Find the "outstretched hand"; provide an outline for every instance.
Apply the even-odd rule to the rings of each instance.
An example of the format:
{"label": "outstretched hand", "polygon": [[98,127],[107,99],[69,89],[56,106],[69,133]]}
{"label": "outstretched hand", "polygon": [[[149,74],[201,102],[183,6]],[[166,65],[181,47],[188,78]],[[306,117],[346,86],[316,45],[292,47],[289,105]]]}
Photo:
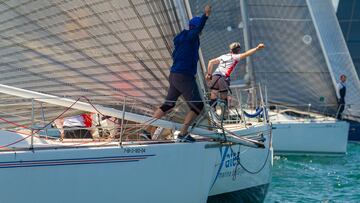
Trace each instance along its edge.
{"label": "outstretched hand", "polygon": [[210,5],[206,5],[204,9],[205,14],[207,17],[210,16],[211,12],[212,9]]}
{"label": "outstretched hand", "polygon": [[255,48],[258,50],[260,50],[266,47],[265,46],[263,43],[262,43],[258,44],[259,45]]}
{"label": "outstretched hand", "polygon": [[207,74],[205,77],[206,80],[208,81],[212,80],[212,75],[211,74]]}

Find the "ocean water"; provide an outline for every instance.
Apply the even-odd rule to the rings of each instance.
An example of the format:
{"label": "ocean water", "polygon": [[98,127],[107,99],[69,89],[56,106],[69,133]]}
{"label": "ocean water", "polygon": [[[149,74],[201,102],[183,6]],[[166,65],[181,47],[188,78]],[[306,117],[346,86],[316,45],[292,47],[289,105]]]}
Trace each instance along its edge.
{"label": "ocean water", "polygon": [[350,143],[349,142],[346,155],[337,157],[311,156],[275,156],[274,161],[272,181],[265,202],[270,203],[279,202],[283,203],[292,202],[302,202],[306,203],[317,202],[326,203],[337,202],[341,203],[356,202],[360,203],[360,144]]}

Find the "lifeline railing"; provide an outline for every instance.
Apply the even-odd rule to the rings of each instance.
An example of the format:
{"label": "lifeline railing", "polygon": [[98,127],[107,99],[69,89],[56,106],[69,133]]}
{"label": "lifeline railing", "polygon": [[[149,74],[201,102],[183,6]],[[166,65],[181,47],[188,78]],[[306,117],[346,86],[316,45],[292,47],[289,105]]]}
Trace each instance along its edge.
{"label": "lifeline railing", "polygon": [[[36,131],[36,133],[46,138],[51,137],[56,137],[63,138],[63,131],[80,130],[84,130],[92,131],[95,139],[110,138],[117,140],[121,139],[125,133],[127,136],[135,134],[147,124],[132,123],[124,119],[119,119],[112,117],[107,117],[99,111],[98,114],[92,114],[92,127],[68,127],[65,129],[61,123],[63,118],[86,113],[86,112],[58,106],[55,106],[37,101],[39,99],[46,99],[44,98],[32,98],[30,99],[25,99],[13,100],[11,103],[7,102],[0,102],[0,118],[3,122],[0,125],[0,129],[15,131],[30,131],[31,135]],[[143,101],[134,99],[133,97],[124,97],[123,104],[119,106],[118,102],[115,102],[119,109],[130,112],[137,112],[140,110],[134,108],[134,106],[143,105]],[[149,116],[152,112],[146,112],[145,109],[142,113]],[[140,140],[139,137],[133,136],[131,140]],[[166,117],[172,117],[175,113],[171,113]],[[31,136],[31,145],[33,145],[33,136]],[[61,117],[57,118],[60,114],[64,114]],[[108,134],[108,136],[103,136],[104,134]],[[177,106],[181,105],[181,101]]]}
{"label": "lifeline railing", "polygon": [[[47,127],[58,118],[62,116],[70,109],[74,109],[81,111],[96,113],[100,113],[102,115],[118,118],[131,121],[137,123],[141,123],[146,125],[150,125],[158,127],[167,128],[173,126],[173,129],[180,129],[183,125],[179,123],[161,119],[153,118],[153,117],[137,113],[133,113],[97,104],[98,105],[93,104],[89,98],[82,96],[76,100],[77,101],[68,98],[64,98],[54,95],[47,94],[0,84],[0,92],[7,95],[24,98],[25,99],[33,99],[37,101],[57,106],[61,106],[67,109],[60,114],[55,117],[51,122],[47,123],[43,128]],[[195,134],[212,139],[220,140],[224,140],[226,137],[226,141],[250,147],[259,148],[259,147],[264,148],[264,143],[251,139],[241,136],[249,133],[246,131],[240,131],[235,135],[231,132],[221,135],[211,130],[204,128],[194,127],[190,130]],[[79,101],[82,98],[87,102]],[[35,135],[31,132],[31,136]],[[120,140],[120,144],[122,144],[122,140]],[[37,132],[41,130],[36,130]],[[122,105],[126,105],[125,103]]]}
{"label": "lifeline railing", "polygon": [[[85,97],[78,98],[76,101],[70,100],[73,103],[68,103],[62,107],[57,106],[56,102],[53,103],[49,101],[45,103],[41,100],[52,100],[48,97],[44,98],[38,98],[22,99],[19,105],[17,106],[13,103],[11,104],[12,108],[7,108],[6,103],[2,105],[0,103],[0,109],[3,113],[1,115],[6,115],[7,119],[1,119],[8,125],[15,127],[15,131],[21,130],[24,131],[29,131],[28,136],[22,139],[0,147],[8,147],[30,137],[31,141],[30,148],[34,147],[34,136],[40,136],[46,139],[51,139],[49,132],[54,130],[52,124],[63,117],[68,116],[77,115],[88,111],[105,116],[100,110]],[[145,122],[141,115],[138,115],[139,123],[132,123],[125,118],[125,114],[132,116],[133,114],[129,113],[133,107],[138,104],[133,100],[126,100],[126,96],[122,105],[122,113],[122,117],[117,114],[112,121],[109,117],[104,119],[112,122],[112,126],[96,126],[85,128],[86,127],[64,128],[62,126],[58,126],[59,131],[57,135],[61,138],[61,131],[70,130],[86,130],[98,132],[99,139],[103,138],[100,134],[100,130],[106,130],[113,131],[113,135],[104,138],[111,140],[119,140],[121,144],[124,135],[128,140],[131,135],[130,140],[140,140],[139,135],[139,131],[154,122],[159,122],[158,120],[150,117]],[[244,143],[244,145],[256,147],[263,144],[251,139],[237,137],[231,134],[227,134],[228,139],[234,142]],[[207,134],[212,131],[197,129],[195,133],[197,133],[206,137],[218,137],[217,133]],[[87,100],[88,104],[86,108],[84,103],[79,104],[78,110],[72,108],[79,103],[81,98]],[[109,114],[116,112],[116,110],[109,111],[109,108],[101,108]],[[173,113],[168,114],[168,117],[177,115],[177,111],[173,111]],[[177,106],[185,105],[185,102],[179,102]],[[88,109],[92,106],[93,110],[80,110],[82,109]],[[22,109],[22,111],[13,111],[17,109]],[[30,107],[25,107],[27,102]],[[89,140],[83,140],[84,144]],[[59,98],[54,98],[55,100],[59,100]],[[6,125],[2,124],[2,128]],[[45,132],[45,136],[41,134]],[[99,124],[101,121],[97,120]],[[124,111],[125,108],[128,111]],[[50,109],[50,113],[44,113],[49,112]]]}
{"label": "lifeline railing", "polygon": [[[316,108],[310,103],[306,104],[287,105],[283,104],[271,104],[269,107],[271,110],[277,113],[283,113],[287,114],[292,115],[299,118],[299,119],[310,120],[318,120],[329,121],[339,117],[338,116],[340,112],[340,109],[344,104],[337,104],[331,105],[333,104],[316,105]],[[350,105],[346,103],[345,107]],[[346,112],[346,107],[345,110]],[[318,109],[323,109],[321,110]]]}
{"label": "lifeline railing", "polygon": [[[266,87],[259,84],[254,87],[246,87],[238,85],[231,86],[232,95],[228,97],[230,101],[228,102],[229,116],[224,123],[242,123],[246,126],[248,122],[260,121],[264,124],[268,123],[267,108],[266,103],[266,96],[267,94]],[[250,111],[255,111],[255,113],[250,113]],[[264,91],[265,97],[263,94]]]}

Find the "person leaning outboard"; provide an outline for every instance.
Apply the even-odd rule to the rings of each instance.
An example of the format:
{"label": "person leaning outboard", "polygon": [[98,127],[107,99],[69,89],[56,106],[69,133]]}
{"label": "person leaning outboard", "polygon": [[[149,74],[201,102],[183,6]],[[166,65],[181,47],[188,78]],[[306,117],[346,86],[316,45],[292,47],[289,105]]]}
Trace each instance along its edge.
{"label": "person leaning outboard", "polygon": [[[228,91],[230,91],[230,76],[232,72],[240,60],[252,55],[266,46],[261,43],[256,47],[249,50],[244,53],[240,53],[241,46],[239,42],[234,42],[229,45],[230,53],[225,54],[218,57],[210,60],[208,64],[208,71],[205,78],[209,81],[209,85],[211,90],[210,103],[211,107],[216,108],[217,94],[220,93],[220,98],[227,103],[227,99]],[[219,64],[216,70],[212,74],[212,69],[214,64]]]}
{"label": "person leaning outboard", "polygon": [[336,90],[337,100],[338,106],[337,119],[342,119],[342,114],[344,110],[345,106],[346,87],[345,83],[347,78],[346,75],[342,74],[340,77],[340,81],[341,82],[337,83]]}
{"label": "person leaning outboard", "polygon": [[[190,109],[190,110],[185,117],[183,125],[177,140],[181,142],[191,142],[196,141],[188,133],[187,131],[193,119],[198,115],[199,115],[203,108],[203,102],[200,96],[195,76],[197,72],[197,65],[199,58],[199,53],[200,41],[199,36],[204,27],[207,20],[211,13],[211,6],[207,5],[204,10],[204,14],[200,17],[194,17],[189,22],[189,30],[182,30],[173,40],[175,48],[172,54],[173,64],[170,71],[169,80],[170,86],[165,101],[155,112],[153,116],[155,118],[161,118],[174,107],[178,98],[182,95],[186,101]],[[148,128],[142,132],[141,136],[151,139],[151,134],[148,132],[149,128]]]}

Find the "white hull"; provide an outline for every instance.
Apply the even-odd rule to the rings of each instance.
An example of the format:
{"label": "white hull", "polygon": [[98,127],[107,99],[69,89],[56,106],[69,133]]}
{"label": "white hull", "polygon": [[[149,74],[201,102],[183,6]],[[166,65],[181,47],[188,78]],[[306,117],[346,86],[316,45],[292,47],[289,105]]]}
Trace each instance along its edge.
{"label": "white hull", "polygon": [[337,155],[346,153],[349,124],[346,122],[333,120],[335,121],[302,122],[287,121],[277,122],[273,122],[273,146],[275,154],[312,154]]}
{"label": "white hull", "polygon": [[[217,148],[219,156],[217,160],[224,160],[216,163],[221,166],[222,162],[222,168],[217,171],[215,175],[216,182],[212,187],[210,191],[210,196],[217,195],[223,193],[229,193],[229,192],[242,190],[270,183],[271,179],[272,159],[273,155],[272,148],[269,148],[271,140],[270,141],[270,136],[264,135],[266,140],[265,143],[266,148],[262,149],[252,148],[240,145],[234,145],[230,147],[222,147],[221,151]],[[238,157],[240,157],[240,163],[236,162]],[[262,131],[266,131],[265,127]],[[252,131],[255,129],[248,129]],[[234,133],[240,133],[235,131]],[[261,128],[266,126],[262,126]]]}
{"label": "white hull", "polygon": [[[46,148],[37,147],[34,151],[25,150],[21,151],[2,151],[0,157],[0,178],[7,185],[2,188],[1,202],[35,202],[39,203],[58,202],[84,202],[89,203],[108,202],[123,202],[142,203],[146,202],[169,203],[192,203],[206,202],[209,195],[221,194],[263,185],[269,184],[271,177],[272,151],[268,149],[256,149],[240,146],[240,159],[242,164],[250,170],[257,170],[262,167],[258,173],[250,174],[235,165],[230,148],[226,146],[216,146],[217,142],[197,142],[189,143],[133,144],[121,147],[116,145],[108,146],[82,146],[77,148],[51,147],[51,143],[38,145]],[[234,152],[238,153],[239,145],[231,146]],[[232,175],[236,170],[236,178]],[[270,140],[267,139],[267,148]],[[223,157],[225,151],[229,152]],[[24,141],[21,145],[27,144]]]}

